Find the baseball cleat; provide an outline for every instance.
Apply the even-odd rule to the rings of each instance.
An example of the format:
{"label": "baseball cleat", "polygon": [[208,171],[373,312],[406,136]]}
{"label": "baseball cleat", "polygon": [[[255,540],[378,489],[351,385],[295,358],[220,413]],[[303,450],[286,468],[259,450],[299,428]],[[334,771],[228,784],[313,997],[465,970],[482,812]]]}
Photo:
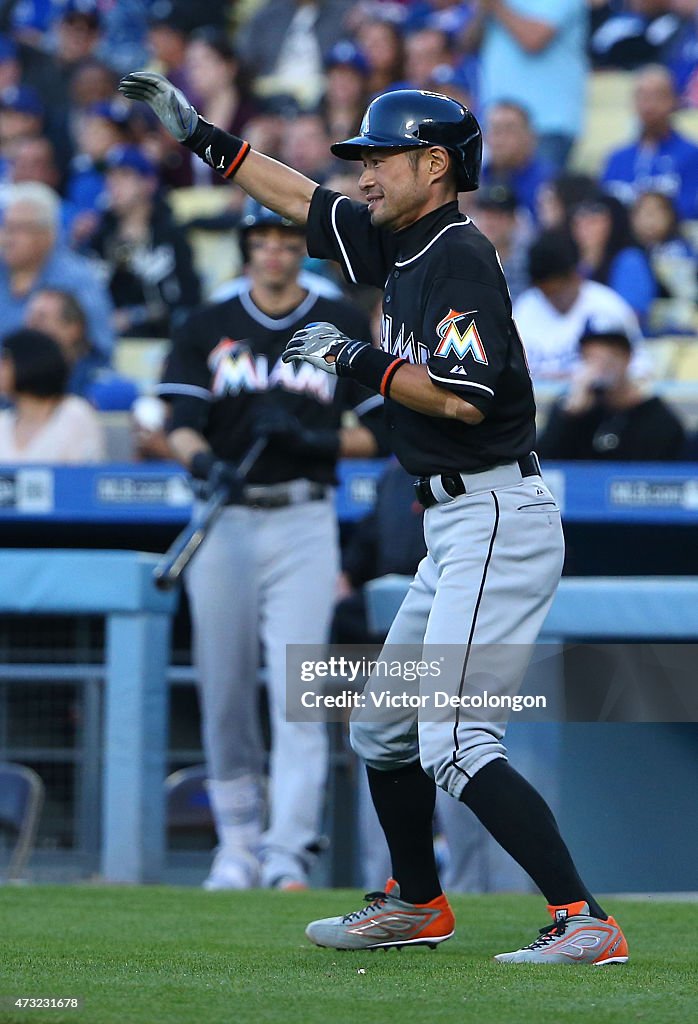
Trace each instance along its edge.
{"label": "baseball cleat", "polygon": [[308,881],[299,877],[288,875],[283,875],[272,883],[270,887],[278,891],[293,892],[308,891],[310,887]]}
{"label": "baseball cleat", "polygon": [[413,904],[401,900],[399,885],[394,879],[389,879],[385,891],[367,894],[368,906],[344,916],[314,921],[307,926],[306,935],[310,941],[319,946],[341,950],[370,950],[395,948],[399,949],[404,946],[427,945],[432,948],[454,935],[455,918],[444,894],[425,904]]}
{"label": "baseball cleat", "polygon": [[208,891],[235,890],[241,890],[253,888],[258,885],[259,877],[259,866],[256,856],[243,849],[232,851],[222,848],[216,854],[209,874],[201,886]]}
{"label": "baseball cleat", "polygon": [[627,941],[613,917],[603,920],[591,916],[587,902],[577,902],[564,906],[547,906],[553,918],[553,924],[540,930],[539,937],[529,945],[513,952],[496,955],[494,959],[501,963],[573,964],[587,964],[599,966],[626,963],[629,957]]}

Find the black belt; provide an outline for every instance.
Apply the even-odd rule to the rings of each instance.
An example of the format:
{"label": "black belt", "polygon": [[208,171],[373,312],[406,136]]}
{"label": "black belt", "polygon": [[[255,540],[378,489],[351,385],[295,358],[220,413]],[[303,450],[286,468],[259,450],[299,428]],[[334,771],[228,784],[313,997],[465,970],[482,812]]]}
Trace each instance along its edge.
{"label": "black belt", "polygon": [[[480,490],[478,478],[480,474],[484,475],[496,471],[497,467],[491,467],[480,472],[441,474],[440,479],[444,491],[452,498],[458,497],[469,491],[469,484]],[[415,481],[415,490],[417,499],[425,509],[439,503],[439,499],[433,493],[430,476],[422,476]],[[522,477],[536,476],[541,474],[540,464],[536,453],[532,452],[516,461]]]}
{"label": "black belt", "polygon": [[253,508],[266,509],[276,509],[306,502],[311,502],[325,500],[328,496],[328,486],[319,483],[304,480],[288,482],[288,484],[262,485],[250,485],[243,490],[242,499],[233,503]]}

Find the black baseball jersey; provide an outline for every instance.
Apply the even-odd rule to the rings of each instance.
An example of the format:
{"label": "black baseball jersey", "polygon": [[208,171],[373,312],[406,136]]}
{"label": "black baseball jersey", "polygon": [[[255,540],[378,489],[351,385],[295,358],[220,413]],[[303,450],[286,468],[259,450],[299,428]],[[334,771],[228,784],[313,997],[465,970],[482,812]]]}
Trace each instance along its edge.
{"label": "black baseball jersey", "polygon": [[[293,333],[311,321],[329,321],[350,335],[367,340],[371,337],[366,315],[346,301],[330,300],[309,291],[299,305],[276,319],[261,312],[247,289],[228,301],[203,307],[191,314],[175,332],[160,392],[172,401],[172,429],[187,426],[203,434],[217,457],[237,463],[253,443],[253,426],[271,402],[293,415],[307,428],[316,430],[339,429],[343,412],[353,408],[364,425],[381,433],[381,399],[351,380],[340,379],[306,363],[282,363],[281,356]],[[271,484],[303,478],[320,483],[335,483],[335,460],[306,454],[293,455],[272,440],[246,478],[250,483]]]}
{"label": "black baseball jersey", "polygon": [[484,413],[485,419],[478,425],[424,415],[388,399],[385,404],[391,430],[390,443],[403,466],[411,473],[422,475],[478,469],[513,460],[530,452],[535,445],[535,402],[523,346],[513,320],[509,293],[496,251],[454,201],[425,216],[407,228],[395,233],[372,225],[367,206],[319,187],[312,198],[307,233],[308,249],[311,255],[338,261],[348,281],[375,285],[384,290],[381,348],[414,364],[425,364],[434,383],[461,396]]}

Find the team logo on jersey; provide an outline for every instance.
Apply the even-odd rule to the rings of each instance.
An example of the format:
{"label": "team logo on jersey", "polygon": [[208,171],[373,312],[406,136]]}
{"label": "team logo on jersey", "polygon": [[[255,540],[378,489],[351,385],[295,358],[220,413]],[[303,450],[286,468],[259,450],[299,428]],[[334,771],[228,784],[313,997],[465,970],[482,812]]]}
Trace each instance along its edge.
{"label": "team logo on jersey", "polygon": [[381,348],[385,351],[416,365],[426,363],[430,355],[428,347],[422,342],[416,340],[412,331],[407,334],[404,322],[395,333],[393,329],[393,320],[391,316],[384,314],[381,323]]}
{"label": "team logo on jersey", "polygon": [[[477,310],[460,313],[450,308],[449,312],[439,323],[436,329],[440,340],[433,355],[446,358],[451,352],[462,362],[469,352],[477,364],[489,365],[486,352],[473,317]],[[470,320],[466,328],[462,330],[469,317]]]}
{"label": "team logo on jersey", "polygon": [[223,337],[208,356],[208,366],[212,373],[211,390],[214,396],[219,397],[247,392],[262,392],[278,387],[285,391],[307,395],[324,404],[329,404],[333,401],[337,378],[308,363],[301,363],[299,368],[290,363],[283,363],[280,357],[271,367],[267,355],[254,353],[245,342]]}

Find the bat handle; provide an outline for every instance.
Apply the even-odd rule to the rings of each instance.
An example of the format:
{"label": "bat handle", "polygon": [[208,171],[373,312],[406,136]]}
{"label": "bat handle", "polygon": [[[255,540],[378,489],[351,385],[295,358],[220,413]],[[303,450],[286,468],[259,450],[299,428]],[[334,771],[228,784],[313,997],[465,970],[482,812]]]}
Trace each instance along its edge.
{"label": "bat handle", "polygon": [[244,478],[255,463],[268,444],[268,437],[263,436],[256,439],[243,457],[238,465],[237,470],[240,477]]}

